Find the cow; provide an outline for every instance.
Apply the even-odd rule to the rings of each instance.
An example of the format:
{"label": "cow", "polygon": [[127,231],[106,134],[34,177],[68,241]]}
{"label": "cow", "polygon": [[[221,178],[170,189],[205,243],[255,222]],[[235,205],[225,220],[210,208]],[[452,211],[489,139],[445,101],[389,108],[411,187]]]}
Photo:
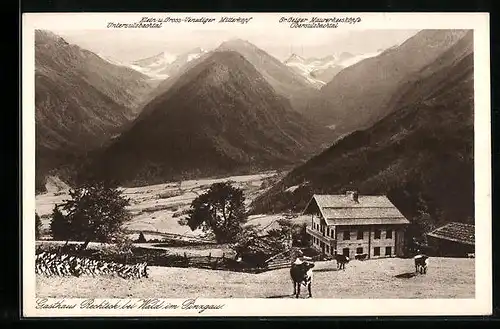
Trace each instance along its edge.
{"label": "cow", "polygon": [[290,269],[290,274],[292,281],[294,290],[293,294],[297,298],[299,298],[301,285],[304,285],[308,290],[308,297],[310,298],[312,297],[312,293],[311,289],[313,274],[314,263],[310,262],[303,262],[298,258],[292,265]]}
{"label": "cow", "polygon": [[344,270],[345,270],[345,266],[350,260],[348,256],[339,254],[338,255],[336,251],[334,257],[337,263],[337,270],[343,269]]}
{"label": "cow", "polygon": [[415,272],[418,273],[422,274],[426,274],[429,262],[429,257],[423,254],[419,254],[414,257],[415,268]]}

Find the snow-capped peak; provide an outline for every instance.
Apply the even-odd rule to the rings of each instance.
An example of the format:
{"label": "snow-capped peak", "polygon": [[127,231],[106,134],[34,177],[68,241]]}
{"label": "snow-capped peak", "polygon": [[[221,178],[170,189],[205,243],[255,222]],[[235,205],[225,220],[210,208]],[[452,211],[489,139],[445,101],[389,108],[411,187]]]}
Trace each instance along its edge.
{"label": "snow-capped peak", "polygon": [[163,62],[166,63],[171,63],[175,60],[177,56],[174,55],[166,52],[162,52],[161,54],[163,55],[162,58]]}
{"label": "snow-capped peak", "polygon": [[207,53],[207,50],[198,47],[192,50],[185,54],[186,59],[186,63],[191,61],[199,57],[205,53]]}
{"label": "snow-capped peak", "polygon": [[172,63],[172,62],[176,60],[176,56],[169,53],[165,51],[162,52],[153,56],[137,60],[132,62],[132,64],[145,68],[147,67],[149,68],[161,66]]}
{"label": "snow-capped peak", "polygon": [[304,63],[305,61],[306,60],[302,57],[294,53],[292,53],[290,57],[284,62],[285,64],[294,63]]}
{"label": "snow-capped peak", "polygon": [[330,54],[320,58],[316,57],[305,58],[300,56],[293,52],[288,59],[284,61],[284,64],[291,68],[291,69],[305,77],[310,83],[316,86],[320,86],[328,82],[343,69],[367,58],[377,56],[381,52],[376,52],[357,55],[345,52],[338,54]]}

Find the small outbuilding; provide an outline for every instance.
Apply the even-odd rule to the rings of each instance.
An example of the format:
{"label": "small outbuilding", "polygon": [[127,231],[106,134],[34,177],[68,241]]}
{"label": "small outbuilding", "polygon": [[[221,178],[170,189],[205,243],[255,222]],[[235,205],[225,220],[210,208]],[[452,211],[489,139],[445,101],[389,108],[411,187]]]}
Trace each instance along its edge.
{"label": "small outbuilding", "polygon": [[470,254],[475,254],[475,226],[470,224],[451,222],[434,230],[427,234],[427,238],[428,244],[438,256],[453,257],[466,257]]}

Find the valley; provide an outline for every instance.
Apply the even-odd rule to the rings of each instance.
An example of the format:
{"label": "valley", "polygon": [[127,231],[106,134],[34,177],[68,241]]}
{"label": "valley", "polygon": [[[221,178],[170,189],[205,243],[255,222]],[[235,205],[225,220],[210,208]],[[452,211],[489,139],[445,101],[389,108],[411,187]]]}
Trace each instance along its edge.
{"label": "valley", "polygon": [[[244,190],[247,207],[257,196],[264,191],[284,174],[272,171],[253,175],[233,176],[220,178],[177,181],[161,184],[130,188],[122,188],[124,196],[130,199],[131,204],[128,208],[133,218],[123,226],[129,233],[131,238],[136,239],[139,233],[143,231],[147,240],[154,239],[160,240],[165,237],[165,233],[183,236],[187,238],[198,238],[204,233],[199,230],[193,231],[187,226],[182,226],[178,222],[189,208],[193,200],[208,189],[211,184],[218,182],[232,181],[233,185]],[[48,192],[36,196],[36,211],[41,217],[44,231],[48,231],[50,227],[50,216],[55,205],[60,204],[69,197],[67,186],[58,186],[54,184],[48,184],[47,188]],[[264,228],[269,226],[282,215],[257,215],[249,217],[248,223],[258,225]],[[49,182],[59,181],[56,177],[51,177]]]}
{"label": "valley", "polygon": [[179,224],[193,200],[215,182],[231,181],[244,192],[250,222],[267,227],[288,212],[300,213],[313,194],[343,194],[346,189],[356,189],[362,194],[385,194],[410,221],[423,221],[432,226],[454,221],[471,223],[474,219],[474,165],[473,38],[471,30],[421,30],[400,43],[359,53],[350,53],[339,48],[327,56],[303,57],[293,53],[282,61],[243,38],[228,38],[209,50],[193,45],[174,55],[167,49],[155,55],[127,62],[113,59],[70,44],[50,31],[39,31],[36,36],[36,137],[37,185],[36,208],[46,230],[53,206],[67,197],[68,188],[87,178],[116,182],[131,200],[130,211],[133,217],[124,227],[132,237],[143,231],[148,239],[161,239],[169,234],[197,238],[202,234]]}

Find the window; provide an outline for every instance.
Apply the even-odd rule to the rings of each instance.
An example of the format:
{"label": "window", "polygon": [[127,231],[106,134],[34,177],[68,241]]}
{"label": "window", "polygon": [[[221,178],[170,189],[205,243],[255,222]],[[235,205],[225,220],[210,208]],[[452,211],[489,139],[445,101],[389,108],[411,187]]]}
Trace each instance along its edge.
{"label": "window", "polygon": [[330,236],[333,238],[335,238],[334,233],[335,233],[333,227],[330,231]]}
{"label": "window", "polygon": [[386,238],[388,239],[392,239],[392,230],[390,229],[386,231]]}
{"label": "window", "polygon": [[356,254],[363,254],[363,247],[358,247],[356,250]]}
{"label": "window", "polygon": [[348,231],[343,231],[343,240],[350,240],[350,232]]}
{"label": "window", "polygon": [[357,233],[357,238],[358,240],[362,240],[363,238],[364,232],[362,230],[358,230]]}
{"label": "window", "polygon": [[374,247],[374,256],[380,256],[380,247]]}
{"label": "window", "polygon": [[330,248],[329,245],[326,245],[326,253],[329,253],[330,252]]}
{"label": "window", "polygon": [[326,234],[328,237],[330,234],[330,229],[331,228],[327,227]]}
{"label": "window", "polygon": [[389,246],[385,248],[385,254],[386,256],[390,256],[391,254],[392,248]]}
{"label": "window", "polygon": [[343,251],[343,255],[348,257],[349,255],[349,248],[344,248]]}
{"label": "window", "polygon": [[380,239],[381,235],[381,231],[378,229],[377,228],[374,232],[374,239]]}

